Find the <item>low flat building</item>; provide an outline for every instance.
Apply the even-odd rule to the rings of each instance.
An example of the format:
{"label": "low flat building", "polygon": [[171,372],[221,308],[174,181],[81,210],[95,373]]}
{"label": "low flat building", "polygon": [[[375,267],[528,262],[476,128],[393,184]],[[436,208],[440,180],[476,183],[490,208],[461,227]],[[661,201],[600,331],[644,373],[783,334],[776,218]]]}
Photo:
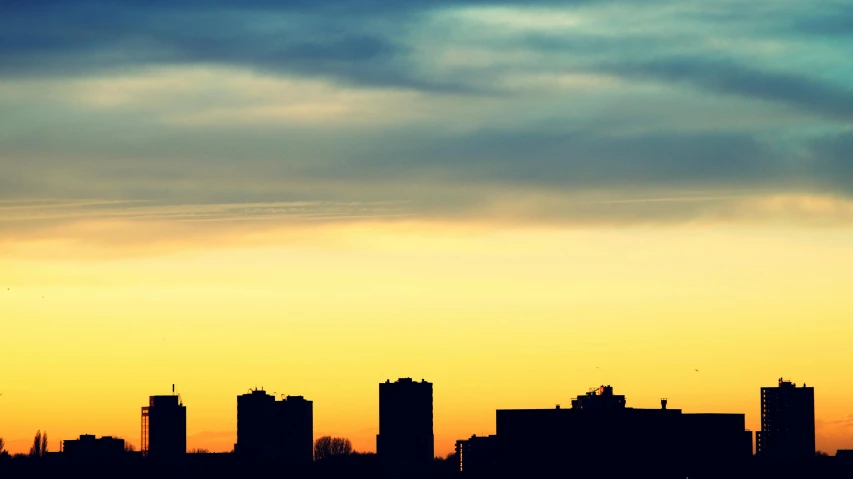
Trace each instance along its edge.
{"label": "low flat building", "polygon": [[687,414],[678,409],[667,408],[667,399],[662,399],[660,409],[638,409],[627,407],[625,397],[614,395],[611,386],[602,386],[572,401],[572,408],[501,410],[496,411],[497,460],[503,470],[526,472],[541,470],[557,471],[578,468],[589,470],[616,465],[632,465],[638,468],[651,467],[691,467],[695,465],[735,463],[752,457],[752,433],[745,428],[745,414]]}
{"label": "low flat building", "polygon": [[853,464],[853,449],[840,449],[842,450],[837,450],[835,456],[837,460],[846,464]]}
{"label": "low flat building", "polygon": [[119,457],[125,454],[125,440],[106,436],[97,439],[95,435],[80,435],[78,439],[61,441],[61,451],[66,457],[81,458],[90,458]]}

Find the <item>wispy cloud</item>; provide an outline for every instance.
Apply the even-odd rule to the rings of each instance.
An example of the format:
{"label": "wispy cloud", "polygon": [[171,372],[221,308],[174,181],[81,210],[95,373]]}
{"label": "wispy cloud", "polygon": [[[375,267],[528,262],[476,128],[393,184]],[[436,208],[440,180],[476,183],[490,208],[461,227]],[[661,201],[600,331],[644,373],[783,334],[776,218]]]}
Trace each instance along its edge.
{"label": "wispy cloud", "polygon": [[7,222],[37,220],[67,220],[92,218],[101,219],[152,219],[186,221],[224,221],[278,219],[282,218],[321,219],[399,216],[401,210],[392,203],[357,203],[313,202],[303,201],[297,202],[163,205],[148,205],[146,201],[92,201],[71,202],[11,202],[11,206],[0,202],[1,222]]}

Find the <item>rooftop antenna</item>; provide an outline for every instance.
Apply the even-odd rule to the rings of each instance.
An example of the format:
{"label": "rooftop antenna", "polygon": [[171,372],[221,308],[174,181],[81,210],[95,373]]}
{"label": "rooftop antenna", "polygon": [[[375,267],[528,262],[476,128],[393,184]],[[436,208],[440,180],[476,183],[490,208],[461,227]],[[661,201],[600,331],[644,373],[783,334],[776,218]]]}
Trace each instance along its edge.
{"label": "rooftop antenna", "polygon": [[175,384],[172,384],[172,393],[174,396],[175,392]]}

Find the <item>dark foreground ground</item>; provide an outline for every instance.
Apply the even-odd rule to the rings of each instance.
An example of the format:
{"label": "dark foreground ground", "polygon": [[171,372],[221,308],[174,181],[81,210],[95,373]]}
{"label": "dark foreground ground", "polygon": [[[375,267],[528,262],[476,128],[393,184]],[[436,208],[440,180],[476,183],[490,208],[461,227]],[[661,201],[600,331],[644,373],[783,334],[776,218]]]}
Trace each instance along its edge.
{"label": "dark foreground ground", "polygon": [[59,458],[35,460],[26,458],[0,460],[0,478],[65,478],[166,479],[279,477],[284,478],[445,478],[489,478],[493,477],[544,478],[638,478],[679,479],[838,478],[853,478],[853,464],[830,457],[820,458],[808,462],[766,463],[755,460],[746,461],[740,464],[711,464],[690,466],[621,464],[617,461],[600,461],[582,466],[575,464],[566,464],[537,467],[535,463],[526,468],[513,469],[497,467],[484,471],[459,472],[453,461],[438,461],[430,467],[417,471],[388,471],[375,460],[342,460],[335,463],[316,463],[300,469],[273,463],[258,463],[238,460],[230,454],[201,454],[171,463],[159,463],[139,457],[117,461],[111,460],[70,461]]}

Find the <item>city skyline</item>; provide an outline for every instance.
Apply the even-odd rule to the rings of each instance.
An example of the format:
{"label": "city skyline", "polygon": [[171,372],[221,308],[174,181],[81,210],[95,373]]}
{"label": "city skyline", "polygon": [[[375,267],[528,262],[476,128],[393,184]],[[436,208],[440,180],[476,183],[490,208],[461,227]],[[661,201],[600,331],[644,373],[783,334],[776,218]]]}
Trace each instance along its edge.
{"label": "city skyline", "polygon": [[848,0],[801,2],[790,0],[326,0],[256,1],[29,0],[0,2],[0,361],[0,435],[11,452],[27,452],[36,431],[48,431],[49,448],[81,434],[122,437],[139,449],[140,407],[175,384],[187,408],[187,448],[227,452],[238,442],[234,397],[256,387],[313,400],[313,435],[349,438],[357,451],[375,451],[379,424],[377,384],[389,378],[425,378],[433,384],[434,454],[450,454],[459,439],[495,433],[496,409],[567,407],[580,390],[612,383],[633,407],[658,409],[661,397],[686,414],[710,411],[744,415],[749,430],[761,429],[760,387],[773,387],[780,376],[815,388],[815,442],[819,450],[853,449],[853,357],[849,343],[853,333],[853,138],[853,13]]}
{"label": "city skyline", "polygon": [[[286,406],[290,400],[308,404],[309,411],[313,409],[313,401],[307,400],[302,396],[295,396],[283,393],[279,394],[281,401],[277,400],[278,396],[269,393],[262,388],[254,387],[248,392],[237,396],[237,404],[235,410],[238,425],[240,415],[241,401],[245,401],[243,407],[246,411],[246,428],[242,455],[264,457],[275,457],[277,448],[289,449],[293,447],[293,440],[284,440],[289,442],[277,443],[274,435],[267,437],[267,435],[276,431],[289,431],[293,426],[285,426],[285,424],[299,424],[287,419],[281,426],[276,426],[278,420],[275,415],[278,408]],[[418,431],[418,420],[410,424],[406,418],[410,413],[400,409],[418,408],[419,400],[410,394],[418,392],[413,390],[408,393],[405,389],[396,391],[395,397],[390,395],[391,391],[386,392],[389,425],[393,424],[394,429],[389,429],[392,435],[387,436],[396,439],[392,444],[409,443],[408,433],[403,431],[400,437],[401,431],[414,426],[414,431]],[[626,408],[630,410],[636,408],[634,404],[626,403],[626,395],[613,396],[612,386],[602,386],[590,388],[588,393],[571,399],[569,409],[579,409],[593,407],[598,408],[597,404],[601,403],[605,409],[619,409]],[[429,420],[430,428],[434,433],[432,410],[432,390],[433,384],[425,381],[415,382],[409,377],[397,379],[393,384],[388,379],[383,383],[379,383],[380,388],[378,407],[381,411],[381,404],[382,389],[390,387],[416,388],[421,384],[429,387],[429,407],[430,416]],[[151,408],[143,406],[142,431],[141,435],[146,436],[148,432],[148,410],[153,408],[156,404],[167,407],[170,399],[174,399],[175,406],[179,406],[186,409],[180,396],[175,389],[175,385],[172,385],[172,395],[150,396],[150,402]],[[794,392],[799,391],[794,383],[781,377],[778,380],[778,386],[770,387],[760,387],[761,393],[760,407],[762,411],[766,408],[764,396],[766,391],[777,391],[784,392],[792,388]],[[136,448],[133,439],[109,434],[94,434],[87,432],[78,434],[81,440],[85,437],[103,437],[122,441],[122,445],[127,444],[135,450],[148,451],[145,447]],[[770,426],[762,423],[762,426],[756,429],[751,429],[746,422],[743,430],[751,435],[752,450],[754,454],[762,454],[758,444],[758,433],[762,432],[767,435],[766,428]],[[808,415],[804,419],[808,422],[814,423],[815,411],[814,404],[815,400],[814,387],[806,387],[804,383],[801,390],[809,393],[808,400],[811,405],[807,406]],[[553,407],[534,407],[497,408],[496,411],[500,417],[501,411],[505,414],[512,411],[517,411],[523,414],[527,411],[535,410],[549,412]],[[239,435],[235,430],[236,441],[235,447],[219,450],[211,450],[206,448],[192,447],[184,444],[183,449],[188,452],[194,450],[204,450],[210,452],[238,452],[238,445],[241,444]],[[452,450],[446,453],[439,452],[428,454],[429,457],[443,457],[452,452],[458,452],[459,442],[465,439],[457,438],[454,442]],[[691,412],[705,414],[712,413],[718,415],[723,414],[747,416],[748,414],[717,411],[684,411],[688,418]],[[182,432],[180,437],[184,438],[188,436],[186,432],[187,411],[181,412]],[[672,409],[668,398],[660,398],[659,407],[664,410]],[[494,437],[497,428],[493,427],[491,432],[487,434],[479,433],[471,433],[472,437]],[[773,454],[766,456],[774,458],[792,456],[787,452],[781,454],[774,450]],[[813,441],[810,450],[827,453],[833,455],[835,450],[825,451],[815,446]],[[259,454],[257,448],[263,444],[274,449]],[[315,432],[311,441],[306,442],[313,445],[313,440],[330,434]],[[815,431],[813,427],[810,431],[803,431],[811,438],[815,438]],[[313,429],[314,414],[309,412],[310,424],[309,428]],[[786,423],[781,423],[779,418],[775,422],[780,422],[776,427],[791,427]],[[168,439],[160,439],[161,443],[166,443],[165,447],[171,447]],[[359,452],[377,452],[377,447],[372,450],[355,450]],[[11,454],[27,452],[10,450]],[[558,411],[562,408],[560,403],[555,405]],[[379,434],[373,438],[379,444]],[[57,440],[60,444],[67,439],[61,438]],[[788,406],[788,399],[781,404]],[[589,402],[592,399],[592,404],[585,405],[585,401]],[[768,419],[766,414],[762,413],[764,420]],[[677,408],[676,412],[681,415],[681,409]],[[799,457],[803,457],[801,447]],[[657,408],[646,408],[646,410],[654,410]],[[377,427],[376,431],[381,431],[381,427]],[[161,432],[160,435],[165,436],[169,435]],[[805,454],[808,458],[814,454]],[[604,402],[611,398],[612,402]],[[792,404],[791,407],[801,407]],[[418,432],[412,438],[417,438]],[[792,457],[797,457],[796,451]],[[430,442],[435,445],[434,439]],[[841,450],[850,448],[837,448]],[[777,411],[779,406],[774,406]],[[288,444],[287,448],[282,444]],[[413,461],[409,457],[407,461]],[[392,455],[397,454],[392,451]],[[32,445],[31,439],[29,445]],[[248,413],[252,414],[251,418]],[[468,438],[467,434],[464,438]]]}

